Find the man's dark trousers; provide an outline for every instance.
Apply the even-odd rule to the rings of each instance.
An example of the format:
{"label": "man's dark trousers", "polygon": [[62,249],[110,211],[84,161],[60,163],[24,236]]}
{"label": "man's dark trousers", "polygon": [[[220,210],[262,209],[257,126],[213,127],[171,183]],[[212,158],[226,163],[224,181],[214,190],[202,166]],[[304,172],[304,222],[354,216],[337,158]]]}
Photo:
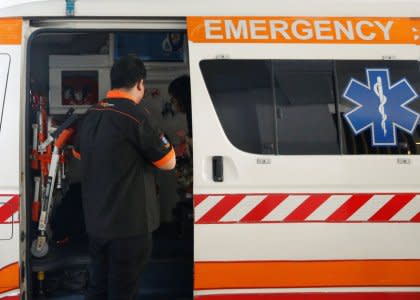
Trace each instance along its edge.
{"label": "man's dark trousers", "polygon": [[105,239],[90,237],[89,242],[89,252],[92,260],[90,274],[90,278],[86,300],[132,300],[138,290],[141,272],[144,270],[145,265],[151,254],[152,246],[152,238],[151,234],[146,234],[127,238],[113,239]]}

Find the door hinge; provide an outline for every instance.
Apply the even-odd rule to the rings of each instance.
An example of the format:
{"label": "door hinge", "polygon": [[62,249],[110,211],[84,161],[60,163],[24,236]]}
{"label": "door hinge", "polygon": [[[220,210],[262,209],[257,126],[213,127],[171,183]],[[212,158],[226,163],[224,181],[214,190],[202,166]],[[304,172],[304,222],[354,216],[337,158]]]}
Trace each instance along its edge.
{"label": "door hinge", "polygon": [[20,237],[20,241],[23,242],[25,241],[26,236],[24,231],[21,231]]}
{"label": "door hinge", "polygon": [[24,282],[25,278],[25,273],[26,275],[25,269],[25,265],[22,261],[21,267],[20,265],[21,277],[21,282]]}

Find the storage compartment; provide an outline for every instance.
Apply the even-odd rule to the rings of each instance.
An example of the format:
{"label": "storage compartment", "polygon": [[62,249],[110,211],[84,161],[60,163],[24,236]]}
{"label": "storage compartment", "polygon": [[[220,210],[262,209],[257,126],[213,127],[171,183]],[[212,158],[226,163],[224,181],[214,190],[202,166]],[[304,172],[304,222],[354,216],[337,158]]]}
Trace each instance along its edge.
{"label": "storage compartment", "polygon": [[[71,136],[59,152],[55,181],[51,186],[50,214],[40,214],[42,202],[48,200],[42,196],[48,194],[48,173],[52,167],[53,146],[45,147],[47,138],[71,118],[69,110],[74,108],[73,117],[84,113],[89,106],[102,99],[110,86],[109,73],[114,60],[129,53],[142,57],[147,68],[146,93],[142,103],[149,110],[177,149],[183,149],[183,136],[188,130],[186,114],[174,112],[167,90],[171,81],[181,75],[188,74],[188,68],[185,32],[163,30],[159,31],[132,31],[128,32],[90,31],[41,32],[32,39],[29,50],[30,78],[27,117],[27,160],[30,166],[27,173],[27,258],[29,269],[28,292],[30,299],[56,299],[82,299],[88,283],[88,267],[90,262],[87,249],[88,239],[85,231],[80,178],[80,162],[72,156],[73,140]],[[156,170],[157,193],[160,204],[161,226],[153,235],[154,242],[152,258],[143,275],[138,294],[139,299],[192,299],[193,249],[192,184],[184,182],[192,178],[191,162],[182,164],[187,171],[183,178],[179,178],[180,171],[165,172]],[[48,215],[48,222],[45,229],[47,249],[41,245],[39,222]]]}

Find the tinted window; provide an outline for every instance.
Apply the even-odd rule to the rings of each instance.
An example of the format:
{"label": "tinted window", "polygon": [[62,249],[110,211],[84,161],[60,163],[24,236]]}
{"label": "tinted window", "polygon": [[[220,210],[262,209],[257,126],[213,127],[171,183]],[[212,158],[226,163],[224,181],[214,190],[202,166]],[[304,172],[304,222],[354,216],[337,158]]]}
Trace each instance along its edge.
{"label": "tinted window", "polygon": [[274,89],[276,101],[276,110],[278,154],[339,154],[339,148],[335,110],[335,106],[333,66],[332,62],[310,61],[273,61],[274,75],[275,80]]}
{"label": "tinted window", "polygon": [[[420,140],[419,131],[416,120],[416,115],[420,110],[420,101],[416,96],[420,88],[419,66],[417,62],[409,61],[336,61],[337,79],[340,98],[340,113],[342,121],[342,135],[345,154],[419,154],[419,148],[417,144]],[[357,102],[362,106],[351,116],[352,111],[359,105],[353,101]],[[357,133],[358,129],[366,125],[370,127]],[[408,101],[407,109],[400,105]],[[366,113],[369,117],[363,117]]]}
{"label": "tinted window", "polygon": [[200,65],[210,96],[227,137],[238,148],[246,152],[264,154],[414,154],[420,151],[420,130],[417,125],[419,117],[420,102],[417,98],[417,93],[420,89],[419,63],[411,61],[347,61],[269,60],[204,60]]}
{"label": "tinted window", "polygon": [[144,61],[149,61],[160,62],[164,61],[173,62],[184,62],[185,38],[185,34],[181,32],[115,32],[114,45],[115,51],[114,56],[115,60],[127,55],[135,55],[140,57]]}
{"label": "tinted window", "polygon": [[226,134],[233,145],[246,152],[268,154],[335,154],[339,152],[334,104],[332,64],[328,62],[298,61],[246,60],[206,60],[200,64],[207,87],[219,118]]}
{"label": "tinted window", "polygon": [[212,100],[218,116],[225,132],[232,144],[244,151],[252,153],[262,153],[275,154],[274,109],[272,67],[270,61],[265,61],[249,60],[245,61],[231,60],[210,60],[208,61],[202,61],[200,65]]}

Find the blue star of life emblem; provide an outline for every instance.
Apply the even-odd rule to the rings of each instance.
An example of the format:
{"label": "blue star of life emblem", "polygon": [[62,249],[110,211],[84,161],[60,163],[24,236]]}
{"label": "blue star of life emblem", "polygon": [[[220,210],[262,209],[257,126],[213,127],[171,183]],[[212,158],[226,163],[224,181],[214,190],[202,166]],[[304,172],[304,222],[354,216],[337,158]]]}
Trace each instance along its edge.
{"label": "blue star of life emblem", "polygon": [[397,142],[396,127],[412,134],[417,125],[420,115],[406,106],[418,97],[417,93],[405,78],[402,79],[396,83],[391,84],[390,77],[390,73],[388,69],[366,69],[367,81],[366,85],[352,78],[346,88],[343,97],[357,106],[344,116],[355,134],[358,134],[370,128],[371,132],[373,146],[396,146]]}

